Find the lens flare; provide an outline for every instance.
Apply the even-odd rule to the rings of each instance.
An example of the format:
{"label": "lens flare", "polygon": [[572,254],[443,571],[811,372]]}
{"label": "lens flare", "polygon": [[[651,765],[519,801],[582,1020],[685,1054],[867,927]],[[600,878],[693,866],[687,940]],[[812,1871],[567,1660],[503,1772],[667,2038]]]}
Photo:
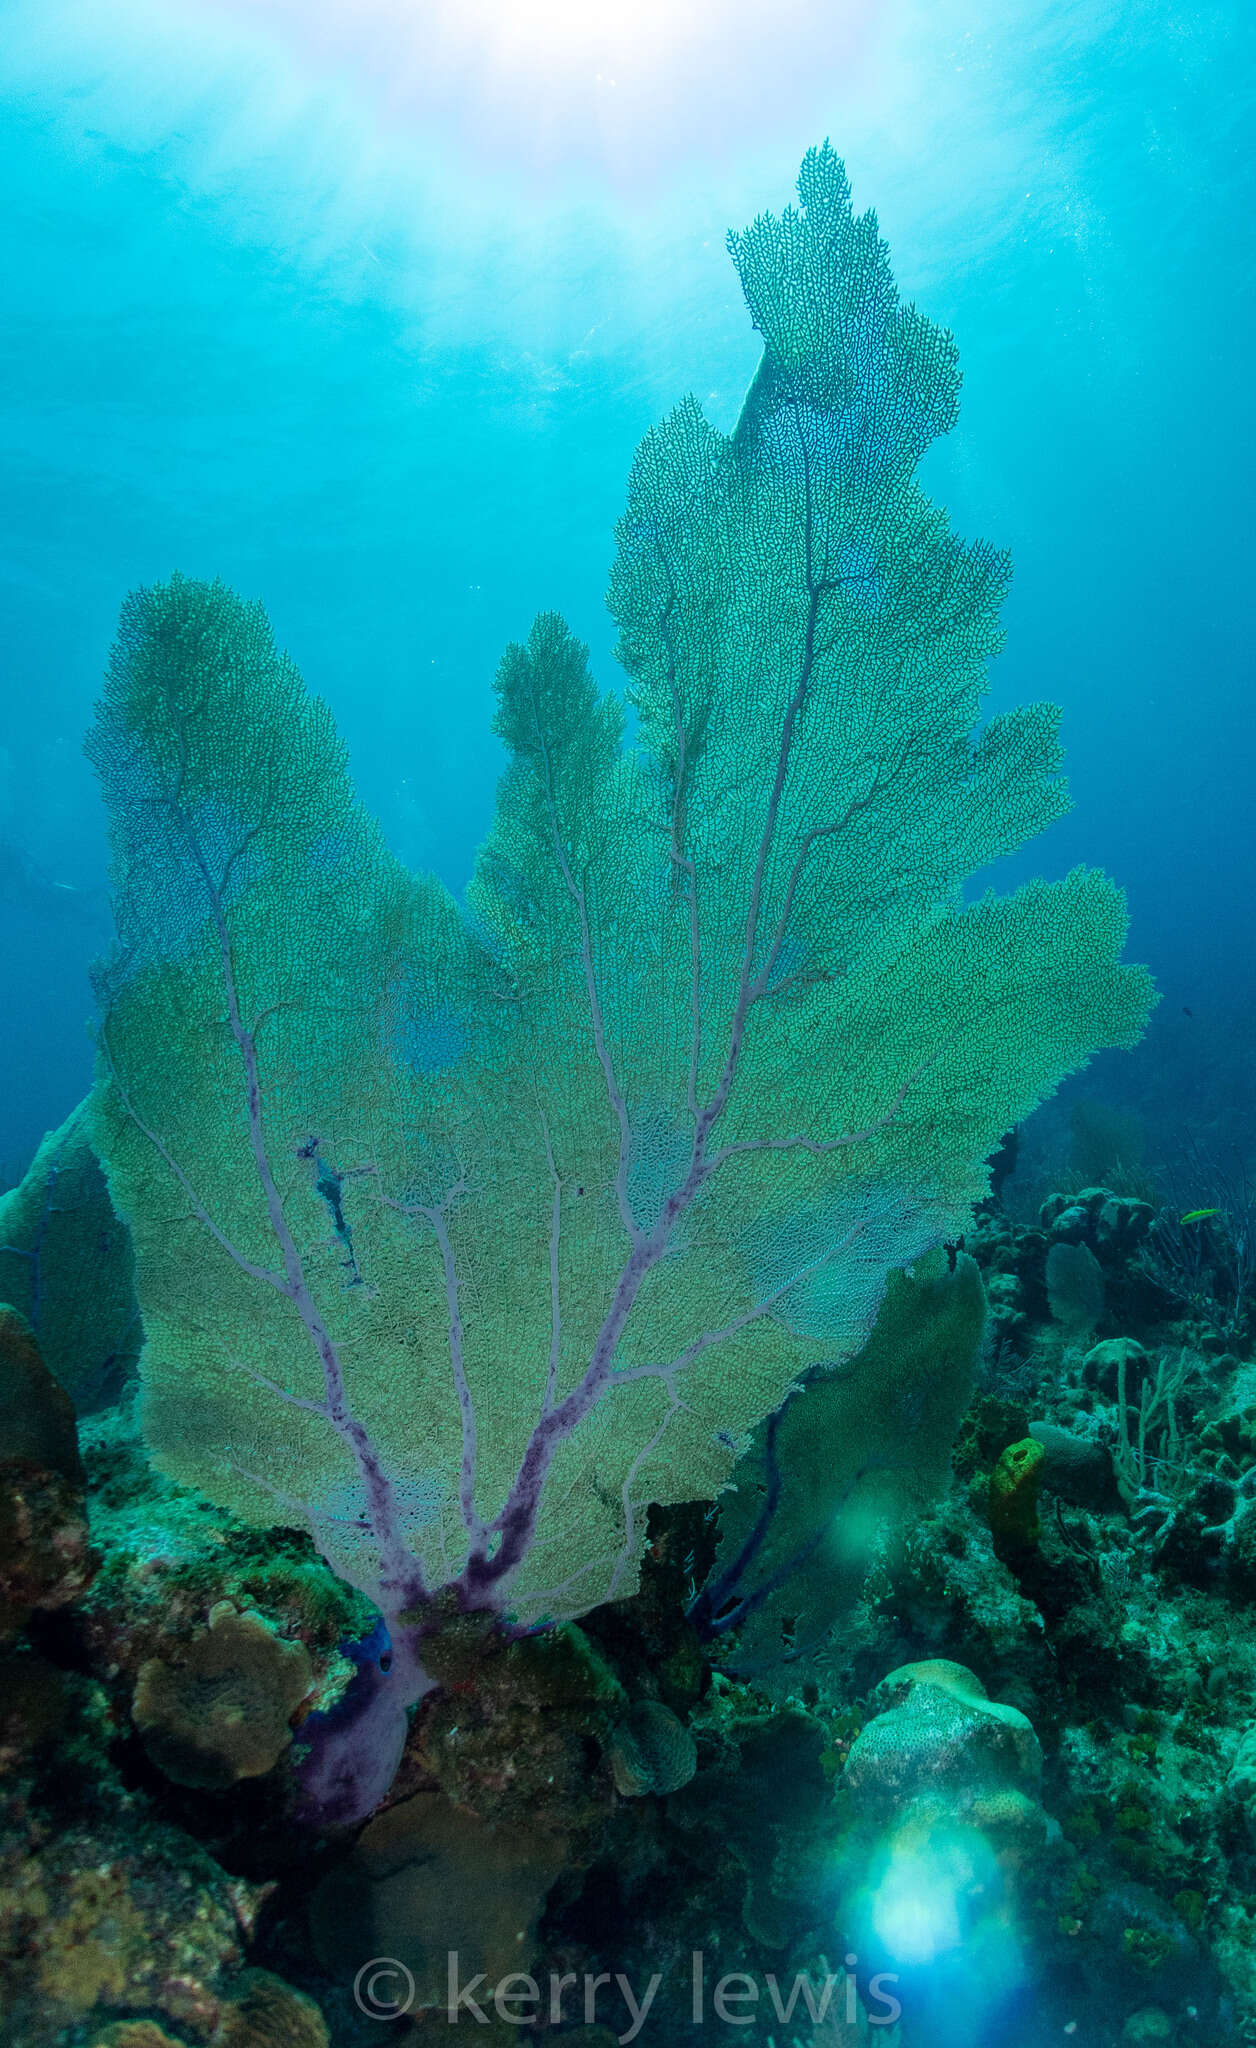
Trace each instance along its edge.
{"label": "lens flare", "polygon": [[951,1845],[944,1854],[935,1849],[905,1848],[894,1852],[871,1901],[871,1923],[878,1942],[897,1964],[910,1967],[933,1962],[940,1955],[959,1946],[963,1936],[960,1907],[962,1897],[971,1888],[973,1876],[971,1859]]}
{"label": "lens flare", "polygon": [[883,1839],[862,1887],[849,1898],[843,1920],[870,1969],[886,1973],[910,2025],[933,2048],[978,2048],[992,2039],[1016,2038],[1012,2022],[1026,1983],[1025,1961],[1008,1874],[987,1837],[978,1829],[943,1817],[936,1809],[928,1821],[922,1815],[902,1823]]}

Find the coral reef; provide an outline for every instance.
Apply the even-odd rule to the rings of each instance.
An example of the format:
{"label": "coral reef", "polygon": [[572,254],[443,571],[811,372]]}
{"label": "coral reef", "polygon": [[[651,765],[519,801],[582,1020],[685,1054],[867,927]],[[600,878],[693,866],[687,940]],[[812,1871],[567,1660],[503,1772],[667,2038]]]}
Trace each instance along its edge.
{"label": "coral reef", "polygon": [[690,1836],[689,1861],[717,1858],[743,1874],[739,1911],[740,1923],[752,1941],[771,1952],[787,1946],[791,1935],[804,1929],[814,1904],[810,1891],[831,1824],[831,1782],[825,1773],[826,1732],[823,1719],[794,1705],[772,1714],[753,1693],[718,1687],[697,1724],[701,1769],[667,1811],[679,1829]]}
{"label": "coral reef", "polygon": [[80,1597],[92,1580],[98,1561],[90,1546],[83,1499],[84,1477],[71,1401],[46,1367],[30,1325],[16,1310],[0,1303],[0,1644],[18,1633],[34,1610],[55,1610]]}
{"label": "coral reef", "polygon": [[55,1760],[46,1757],[42,1771],[29,1753],[49,1742],[48,1724],[28,1727],[27,1754],[6,1773],[0,1832],[0,2036],[8,2048],[59,2048],[71,2042],[99,2048],[328,2048],[329,2032],[316,2003],[269,1972],[245,1966],[245,1950],[268,1889],[229,1876],[194,1839],[160,1819],[141,1795],[127,1791],[105,1759],[103,1703],[98,1689],[79,1683],[62,1714],[62,1747]]}
{"label": "coral reef", "polygon": [[[575,1625],[505,1636],[488,1617],[450,1607],[426,1649],[438,1686],[413,1719],[391,1801],[359,1835],[321,1834],[298,1817],[301,1762],[379,1651],[373,1610],[332,1575],[302,1533],[258,1532],[151,1470],[126,1408],[83,1422],[79,1454],[65,1406],[31,1410],[23,1442],[78,1472],[100,1569],[56,1610],[29,1610],[0,1673],[0,1756],[5,1770],[1,2037],[16,2048],[362,2048],[390,2007],[438,2018],[456,1949],[459,1981],[503,2041],[526,2019],[527,1986],[561,1982],[562,2034],[589,2041],[631,2029],[616,1977],[641,2001],[656,1974],[647,2038],[665,2048],[689,2038],[697,1952],[707,2008],[726,1979],[755,2007],[742,2036],[755,2048],[780,2037],[771,2000],[793,1990],[804,2048],[824,2048],[849,2000],[867,2026],[892,1978],[905,2048],[941,2039],[938,1998],[959,1999],[961,1958],[977,1949],[988,1962],[987,2003],[964,1989],[972,2048],[1047,2048],[1074,2021],[1096,2048],[1196,2037],[1229,2048],[1256,2027],[1256,1654],[1247,1622],[1256,1598],[1256,1362],[1214,1344],[1164,1296],[1139,1291],[1137,1240],[1104,1244],[1108,1293],[1158,1310],[1089,1344],[1064,1346],[1042,1282],[1047,1234],[992,1211],[967,1241],[979,1269],[1014,1280],[1023,1304],[1014,1396],[979,1386],[958,1433],[951,1484],[879,1560],[824,1657],[787,1660],[769,1688],[728,1676],[737,1636],[703,1636],[686,1614],[715,1554],[715,1532],[701,1509],[652,1514],[640,1591]],[[932,1961],[891,1951],[922,1884],[942,1889],[950,1916]],[[404,1971],[367,1994],[357,1974],[376,1955]],[[19,1368],[46,1390],[17,1322]]]}

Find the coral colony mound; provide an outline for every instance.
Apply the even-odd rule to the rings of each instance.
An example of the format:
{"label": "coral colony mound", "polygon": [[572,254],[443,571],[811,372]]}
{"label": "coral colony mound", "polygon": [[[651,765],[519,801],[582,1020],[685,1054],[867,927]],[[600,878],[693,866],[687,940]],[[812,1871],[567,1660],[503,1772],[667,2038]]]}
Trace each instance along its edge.
{"label": "coral colony mound", "polygon": [[466,900],[400,865],[355,797],[330,715],[275,646],[262,608],[183,575],[129,597],[88,746],[111,816],[116,945],[101,966],[98,1080],[0,1207],[5,1809],[0,2032],[18,2048],[349,2043],[426,2020],[667,2044],[735,2024],[747,2042],[957,2044],[1242,2039],[1254,2023],[1251,1709],[1256,1656],[1232,1618],[1256,1587],[1250,1519],[1256,1380],[1245,1279],[1222,1325],[1158,1255],[1175,1229],[1225,1235],[1216,1207],[1175,1223],[1117,1187],[1064,1191],[1018,1223],[989,1191],[999,1141],[1098,1048],[1134,1044],[1154,999],[1146,973],[1123,963],[1123,898],[1095,871],[965,901],[964,881],[1062,813],[1056,712],[1041,704],[977,723],[1009,565],[985,543],[961,543],[913,479],[923,451],[955,421],[959,380],[951,338],[897,298],[885,248],[827,145],[804,161],[798,204],[729,238],[764,355],[730,436],[687,400],[638,449],[610,585],[635,733],[560,617],[545,613],[500,664],[496,726],[509,760]]}

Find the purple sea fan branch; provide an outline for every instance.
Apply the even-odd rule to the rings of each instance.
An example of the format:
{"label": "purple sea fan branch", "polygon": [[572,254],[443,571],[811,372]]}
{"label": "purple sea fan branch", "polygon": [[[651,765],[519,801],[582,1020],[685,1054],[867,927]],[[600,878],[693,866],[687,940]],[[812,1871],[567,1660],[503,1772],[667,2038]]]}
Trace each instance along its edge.
{"label": "purple sea fan branch", "polygon": [[[219,942],[229,1024],[245,1071],[250,1143],[271,1226],[282,1253],[289,1296],[322,1366],[325,1403],[308,1405],[330,1423],[352,1454],[363,1490],[367,1524],[381,1563],[379,1585],[371,1588],[391,1625],[388,1657],[366,1675],[352,1712],[313,1743],[301,1773],[303,1811],[321,1825],[353,1824],[374,1810],[393,1782],[405,1744],[409,1709],[433,1688],[421,1660],[421,1630],[400,1618],[421,1608],[428,1596],[421,1567],[406,1541],[395,1492],[373,1443],[350,1405],[338,1352],[311,1293],[300,1253],[287,1222],[266,1143],[255,1037],[242,1021],[225,910],[195,842],[190,846],[205,881]],[[316,1534],[320,1523],[307,1502],[304,1519]],[[474,1483],[474,1439],[472,1435],[470,1485]],[[464,1452],[464,1490],[468,1484]]]}
{"label": "purple sea fan branch", "polygon": [[846,1131],[830,1139],[820,1140],[798,1133],[778,1138],[762,1138],[735,1142],[721,1149],[712,1162],[713,1168],[718,1168],[734,1157],[800,1149],[814,1156],[823,1157],[868,1141],[893,1123],[912,1089],[941,1056],[939,1052],[923,1063],[902,1083],[888,1109],[879,1117],[859,1128]]}
{"label": "purple sea fan branch", "polygon": [[477,1430],[474,1403],[465,1367],[465,1338],[460,1305],[460,1288],[454,1251],[445,1218],[447,1210],[469,1190],[465,1175],[450,1187],[439,1204],[408,1203],[380,1193],[382,1205],[410,1218],[419,1217],[428,1224],[434,1234],[441,1262],[448,1320],[450,1367],[459,1409],[462,1444],[459,1486],[459,1501],[463,1524],[474,1546],[482,1542],[486,1530],[474,1504],[478,1453]]}
{"label": "purple sea fan branch", "polygon": [[[807,849],[803,849],[794,868],[787,905],[761,970],[753,972],[762,899],[788,777],[791,748],[813,674],[820,600],[830,586],[815,577],[812,565],[812,497],[805,437],[800,437],[807,478],[805,551],[808,606],[798,680],[784,712],[773,777],[750,886],[737,996],[721,1070],[711,1095],[697,1113],[687,1174],[668,1197],[653,1229],[643,1232],[632,1215],[627,1188],[631,1135],[626,1104],[607,1051],[584,894],[576,882],[562,837],[539,713],[536,723],[555,858],[578,915],[585,980],[596,1048],[620,1131],[617,1199],[632,1245],[583,1378],[561,1403],[547,1407],[526,1448],[505,1505],[485,1531],[496,1547],[472,1550],[463,1579],[473,1599],[488,1598],[492,1587],[517,1569],[531,1541],[545,1480],[559,1443],[580,1424],[615,1378],[614,1357],[644,1280],[671,1247],[675,1226],[723,1163],[743,1148],[734,1146],[710,1159],[707,1149],[710,1133],[726,1108],[740,1062],[749,1009],[768,987],[784,939],[788,910]],[[824,1149],[860,1142],[894,1118],[914,1079],[910,1076],[884,1117],[866,1131],[852,1132]],[[700,1351],[709,1339],[694,1340]]]}
{"label": "purple sea fan branch", "polygon": [[[182,792],[188,771],[190,710],[170,702],[175,728],[175,766],[164,797],[153,797],[200,884],[217,945],[228,1026],[241,1062],[249,1145],[270,1228],[281,1255],[282,1274],[248,1259],[210,1215],[168,1145],[140,1114],[119,1073],[110,1045],[108,1017],[100,1034],[123,1110],[168,1166],[200,1221],[239,1270],[291,1300],[318,1361],[324,1388],[324,1402],[310,1404],[310,1412],[322,1415],[348,1448],[357,1469],[381,1563],[380,1601],[395,1612],[425,1595],[421,1568],[406,1544],[391,1484],[367,1432],[351,1408],[336,1347],[311,1292],[298,1246],[287,1220],[267,1146],[256,1036],[243,1020],[222,883],[217,882],[191,819],[182,807]],[[245,832],[227,864],[227,872],[262,830],[260,822]],[[304,1406],[275,1383],[271,1391]]]}
{"label": "purple sea fan branch", "polygon": [[220,1227],[201,1201],[189,1177],[158,1134],[142,1117],[122,1081],[109,1044],[107,1019],[101,1030],[101,1043],[120,1102],[127,1116],[164,1161],[186,1196],[193,1214],[237,1267],[247,1276],[265,1283],[286,1296],[290,1292],[286,1276],[247,1258]]}
{"label": "purple sea fan branch", "polygon": [[[459,1408],[462,1437],[462,1451],[459,1486],[459,1501],[463,1523],[474,1545],[482,1541],[485,1527],[474,1505],[477,1461],[477,1430],[474,1405],[465,1369],[463,1328],[459,1300],[459,1285],[454,1254],[445,1217],[445,1204],[419,1211],[429,1222],[436,1237],[441,1259],[446,1291],[451,1369]],[[460,1183],[445,1201],[454,1199],[464,1184]]]}
{"label": "purple sea fan branch", "polygon": [[551,1218],[548,1244],[551,1332],[546,1381],[542,1404],[542,1416],[549,1415],[555,1403],[561,1358],[562,1318],[560,1275],[560,1255],[562,1220],[562,1180],[558,1172],[547,1119],[541,1110],[541,1125],[548,1169],[552,1180]]}
{"label": "purple sea fan branch", "polygon": [[791,1276],[767,1297],[717,1329],[704,1332],[689,1343],[670,1364],[629,1367],[613,1373],[609,1385],[616,1387],[651,1378],[672,1381],[708,1350],[727,1341],[774,1311],[806,1281],[830,1265],[868,1230],[868,1219],[861,1219],[820,1256]]}
{"label": "purple sea fan branch", "polygon": [[328,1419],[328,1409],[325,1401],[318,1401],[296,1395],[276,1381],[253,1367],[243,1360],[233,1358],[232,1365],[250,1379],[253,1383],[295,1409]]}
{"label": "purple sea fan branch", "polygon": [[673,622],[675,591],[671,587],[659,621],[659,630],[667,655],[667,683],[672,715],[675,757],[671,767],[673,785],[669,816],[669,855],[674,871],[683,876],[688,908],[690,963],[690,1052],[686,1089],[689,1111],[696,1124],[699,1113],[699,1079],[702,1055],[702,971],[701,926],[697,866],[692,854],[686,851],[686,789],[690,743],[678,681]]}
{"label": "purple sea fan branch", "polygon": [[607,1041],[601,997],[598,988],[586,893],[576,877],[562,833],[550,751],[534,690],[532,700],[535,751],[540,768],[555,860],[577,916],[581,962],[596,1058],[603,1074],[609,1103],[618,1131],[618,1153],[615,1188],[620,1218],[631,1241],[635,1244],[640,1236],[629,1199],[628,1178],[631,1153],[631,1128],[627,1100],[618,1078]]}
{"label": "purple sea fan branch", "polygon": [[[463,1579],[473,1599],[489,1597],[491,1588],[517,1568],[531,1541],[545,1481],[559,1443],[583,1421],[613,1379],[616,1351],[644,1280],[669,1249],[676,1225],[717,1170],[720,1161],[707,1159],[708,1136],[727,1105],[741,1055],[747,1013],[760,987],[753,968],[763,890],[785,789],[794,734],[813,671],[818,606],[824,589],[811,572],[811,492],[808,484],[806,549],[809,602],[799,679],[784,713],[774,776],[751,882],[737,998],[722,1068],[710,1099],[698,1110],[687,1174],[668,1197],[653,1229],[643,1233],[632,1214],[627,1187],[631,1137],[627,1107],[607,1051],[585,899],[576,882],[562,837],[539,713],[536,722],[555,857],[578,916],[584,972],[596,1048],[620,1131],[617,1196],[631,1247],[583,1378],[561,1402],[546,1411],[532,1433],[505,1505],[486,1531],[497,1547],[471,1552]],[[766,988],[783,936],[781,931],[763,971]]]}
{"label": "purple sea fan branch", "polygon": [[632,1461],[621,1488],[621,1498],[624,1526],[624,1539],[612,1572],[605,1597],[608,1602],[617,1599],[623,1581],[635,1561],[637,1540],[637,1506],[632,1497],[632,1489],[640,1473],[660,1446],[667,1431],[675,1417],[684,1408],[670,1379],[666,1383],[668,1407],[657,1428]]}
{"label": "purple sea fan branch", "polygon": [[282,1253],[290,1298],[321,1364],[325,1386],[327,1419],[352,1452],[363,1485],[372,1531],[379,1546],[385,1595],[390,1584],[398,1591],[403,1585],[422,1594],[421,1570],[404,1541],[392,1487],[366,1431],[350,1407],[338,1352],[310,1291],[299,1250],[288,1225],[266,1145],[256,1043],[241,1018],[225,912],[198,850],[197,857],[210,897],[219,940],[230,1027],[245,1070],[250,1143],[271,1226]]}

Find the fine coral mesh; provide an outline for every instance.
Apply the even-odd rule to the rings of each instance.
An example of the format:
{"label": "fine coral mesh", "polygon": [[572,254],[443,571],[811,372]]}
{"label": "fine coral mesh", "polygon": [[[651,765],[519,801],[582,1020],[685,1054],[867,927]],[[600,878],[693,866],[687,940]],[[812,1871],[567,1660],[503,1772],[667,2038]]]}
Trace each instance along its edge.
{"label": "fine coral mesh", "polygon": [[[979,723],[1009,567],[995,548],[960,540],[913,480],[920,455],[956,418],[958,376],[952,339],[899,300],[873,216],[855,216],[842,167],[827,148],[806,158],[795,206],[729,241],[765,354],[733,433],[721,435],[688,400],[644,439],[633,465],[609,593],[635,721],[592,681],[586,651],[551,613],[500,664],[496,726],[508,763],[466,904],[396,862],[354,796],[331,718],[274,646],[264,615],[220,586],[178,579],[129,600],[90,747],[111,811],[120,946],[100,978],[104,1009],[93,1133],[136,1246],[147,1434],[166,1470],[262,1523],[285,1501],[314,1502],[317,1539],[361,1582],[411,1559],[428,1592],[503,1548],[486,1596],[529,1618],[572,1616],[634,1588],[649,1504],[718,1495],[754,1428],[815,1368],[835,1373],[868,1336],[889,1272],[964,1228],[996,1140],[1099,1045],[1131,1043],[1149,1007],[1147,978],[1120,964],[1125,906],[1104,877],[1086,871],[964,905],[964,879],[1041,830],[1065,809],[1055,711],[1036,705]],[[385,1537],[337,1490],[367,1468],[398,1488]]]}

